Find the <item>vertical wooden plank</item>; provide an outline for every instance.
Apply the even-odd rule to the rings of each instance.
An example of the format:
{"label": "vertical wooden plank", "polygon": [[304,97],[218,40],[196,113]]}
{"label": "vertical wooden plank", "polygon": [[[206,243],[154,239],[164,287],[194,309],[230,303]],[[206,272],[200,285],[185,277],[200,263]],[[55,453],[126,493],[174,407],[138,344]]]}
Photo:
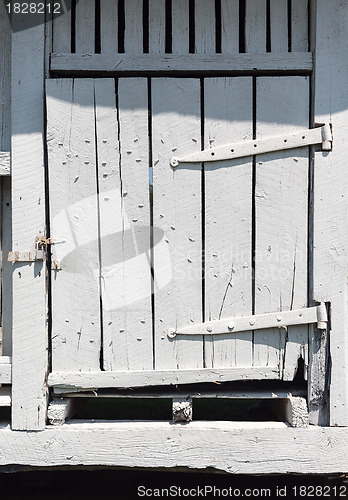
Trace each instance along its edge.
{"label": "vertical wooden plank", "polygon": [[71,45],[71,36],[72,30],[71,21],[71,9],[64,14],[53,19],[53,27],[52,31],[53,39],[53,52],[60,53],[70,53],[72,48]]}
{"label": "vertical wooden plank", "polygon": [[[307,307],[307,235],[308,213],[308,147],[289,151],[265,154],[256,158],[255,220],[255,313],[259,314]],[[307,77],[266,77],[257,79],[256,121],[258,138],[275,135],[307,128],[309,120],[309,83]],[[254,357],[255,365],[276,365],[279,361],[280,349],[285,348],[285,358],[284,365],[280,367],[286,380],[292,379],[296,370],[297,360],[303,354],[304,346],[308,341],[308,326],[289,327],[286,336],[284,330],[274,329],[254,331]]]}
{"label": "vertical wooden plank", "polygon": [[227,54],[239,53],[239,0],[221,0],[221,47],[222,53]]}
{"label": "vertical wooden plank", "polygon": [[80,0],[76,5],[75,34],[76,53],[84,53],[93,54],[95,51],[95,0]]}
{"label": "vertical wooden plank", "polygon": [[[19,30],[12,34],[12,199],[13,214],[12,243],[14,251],[34,250],[36,237],[43,237],[45,233],[44,149],[43,142],[44,118],[44,42],[45,30],[43,16],[38,26],[20,31],[20,24],[15,27]],[[46,321],[47,317],[46,304],[46,274],[44,264],[39,262],[34,265],[18,263],[12,265],[13,286],[12,393],[12,430],[43,430],[45,425],[46,405],[47,337]],[[19,18],[13,22],[21,23]]]}
{"label": "vertical wooden plank", "polygon": [[[205,163],[205,302],[205,312],[206,320],[218,319],[226,317],[252,314],[252,157],[215,163]],[[204,85],[204,114],[205,148],[222,145],[234,140],[251,139],[253,131],[252,116],[252,78],[206,78]],[[223,368],[252,365],[252,332],[205,337],[205,354],[206,366]]]}
{"label": "vertical wooden plank", "polygon": [[[1,188],[2,194],[1,198],[2,210],[1,228],[2,240],[1,244],[2,252],[2,291],[1,295],[2,307],[2,316],[1,320],[2,332],[2,354],[7,355],[11,355],[12,349],[12,264],[7,262],[7,252],[12,250],[11,235],[12,230],[11,225],[12,221],[11,206],[11,184],[10,179],[4,177],[1,182]],[[0,151],[11,151],[11,28],[7,14],[5,4],[1,2],[0,9]]]}
{"label": "vertical wooden plank", "polygon": [[125,53],[134,54],[138,54],[138,55],[143,53],[143,0],[126,0],[125,3],[125,37],[124,39]]}
{"label": "vertical wooden plank", "polygon": [[308,52],[308,0],[291,0],[292,15],[291,24],[291,52]]}
{"label": "vertical wooden plank", "polygon": [[[115,103],[112,110],[111,104],[115,99],[115,89],[110,80],[98,80],[96,89],[98,152],[100,199],[102,285],[104,340],[104,368],[108,370],[122,371],[140,369],[151,369],[153,365],[151,284],[150,232],[148,145],[148,98],[147,81],[143,78],[128,78],[118,80],[118,124]],[[115,151],[120,152],[120,168],[115,162]]]}
{"label": "vertical wooden plank", "polygon": [[314,279],[314,300],[331,302],[331,330],[329,334],[331,362],[330,389],[330,425],[335,426],[348,426],[348,382],[347,378],[348,352],[348,326],[347,247],[348,243],[347,204],[346,160],[347,144],[346,136],[348,89],[346,83],[348,77],[346,65],[341,63],[345,60],[348,49],[348,15],[346,2],[317,0],[315,60],[315,99],[314,104],[315,120],[332,124],[334,135],[334,146],[332,152],[319,152],[315,153],[314,178],[314,252],[313,257]]}
{"label": "vertical wooden plank", "polygon": [[189,54],[189,0],[172,0],[172,54]]}
{"label": "vertical wooden plank", "polygon": [[200,79],[153,79],[152,85],[153,209],[153,226],[164,231],[164,236],[170,255],[170,264],[168,268],[164,265],[158,248],[154,247],[154,271],[157,276],[161,273],[168,278],[169,284],[155,292],[155,365],[157,369],[194,368],[203,367],[203,341],[200,336],[169,339],[167,333],[169,329],[202,322],[202,261],[201,192],[201,172],[200,167],[182,164],[176,171],[170,167],[169,160],[176,151],[182,154],[199,150],[201,129],[200,118]]}
{"label": "vertical wooden plank", "polygon": [[266,52],[266,0],[246,0],[245,38],[245,46],[246,52],[258,53],[262,53]]}
{"label": "vertical wooden plank", "polygon": [[271,52],[288,52],[288,0],[270,0],[270,23],[271,45]]}
{"label": "vertical wooden plank", "polygon": [[105,54],[109,53],[113,53],[117,52],[118,48],[118,0],[102,0],[100,3],[100,29],[101,49],[101,53]]}
{"label": "vertical wooden plank", "polygon": [[96,146],[98,177],[98,195],[100,236],[100,267],[103,341],[103,368],[107,370],[112,368],[116,369],[119,364],[124,365],[125,361],[121,364],[119,360],[123,357],[123,349],[118,344],[122,338],[119,334],[119,327],[117,320],[117,315],[120,311],[115,311],[115,297],[122,287],[121,277],[112,272],[114,265],[119,259],[118,254],[120,250],[117,237],[122,228],[122,200],[120,170],[119,130],[117,117],[116,98],[116,83],[114,79],[96,79],[94,83],[96,131]]}
{"label": "vertical wooden plank", "polygon": [[[120,330],[125,329],[121,334],[126,339],[125,346],[127,354],[127,369],[151,369],[153,365],[153,327],[151,295],[152,291],[151,262],[149,173],[148,87],[146,78],[119,79],[118,90],[121,166],[123,230],[124,235],[128,218],[129,230],[132,234],[130,250],[124,247],[122,270],[124,278],[124,296],[127,300],[125,306],[121,305],[118,311]],[[136,253],[133,257],[133,247]]]}
{"label": "vertical wooden plank", "polygon": [[89,79],[47,80],[48,147],[51,236],[56,243],[53,247],[52,296],[52,370],[57,371],[98,371],[100,364],[100,311],[98,221],[94,111],[94,95],[93,80]]}
{"label": "vertical wooden plank", "polygon": [[10,151],[11,143],[11,28],[7,14],[5,5],[2,3],[0,6],[0,151]]}
{"label": "vertical wooden plank", "polygon": [[165,53],[165,39],[166,17],[166,13],[165,9],[166,5],[166,0],[151,0],[149,3],[149,53]]}
{"label": "vertical wooden plank", "polygon": [[216,21],[215,10],[215,0],[204,0],[203,2],[199,0],[195,0],[195,53],[207,53],[211,54],[216,52],[215,25]]}
{"label": "vertical wooden plank", "polygon": [[12,263],[8,262],[7,259],[8,252],[12,250],[12,212],[11,189],[11,177],[4,177],[2,180],[2,229],[1,233],[2,241],[2,288],[3,292],[2,297],[2,355],[11,356],[12,352]]}

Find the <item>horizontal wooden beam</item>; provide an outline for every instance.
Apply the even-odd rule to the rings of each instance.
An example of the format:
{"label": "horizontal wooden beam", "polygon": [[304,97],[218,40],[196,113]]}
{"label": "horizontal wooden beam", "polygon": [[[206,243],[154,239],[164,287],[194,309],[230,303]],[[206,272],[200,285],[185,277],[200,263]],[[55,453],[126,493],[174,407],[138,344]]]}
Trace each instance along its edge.
{"label": "horizontal wooden beam", "polygon": [[211,382],[220,382],[240,380],[254,380],[279,379],[280,375],[278,366],[254,367],[222,369],[209,369],[179,370],[152,370],[121,372],[54,372],[49,375],[48,380],[49,387],[69,389],[75,388],[82,389],[113,388],[144,387],[148,386],[169,385]]}
{"label": "horizontal wooden beam", "polygon": [[4,152],[0,151],[0,176],[9,176],[11,172],[10,169],[11,171],[10,162],[11,164],[10,152]]}
{"label": "horizontal wooden beam", "polygon": [[35,433],[14,432],[8,428],[0,428],[0,440],[2,444],[0,459],[0,466],[13,465],[36,466],[104,466],[158,468],[171,468],[178,467],[190,470],[199,470],[203,472],[207,468],[238,474],[320,474],[341,473],[348,470],[348,456],[347,452],[348,428],[323,428],[312,426],[305,428],[291,428],[280,422],[194,422],[184,425],[174,425],[170,422],[96,422],[92,423],[72,421],[59,427],[47,427],[43,432]]}
{"label": "horizontal wooden beam", "polygon": [[277,53],[255,54],[198,54],[181,55],[167,54],[144,54],[139,56],[122,54],[66,54],[52,53],[50,71],[55,74],[82,75],[88,74],[110,76],[136,74],[196,74],[229,73],[276,72],[308,73],[312,71],[313,65],[312,53]]}
{"label": "horizontal wooden beam", "polygon": [[[75,398],[91,398],[99,397],[112,399],[110,398],[147,399],[171,399],[175,396],[186,397],[190,397],[193,399],[288,399],[290,393],[294,396],[306,396],[306,391],[302,390],[278,389],[266,391],[267,390],[224,390],[222,385],[222,391],[217,386],[217,390],[205,390],[194,388],[191,391],[185,387],[180,387],[180,391],[176,388],[171,391],[151,388],[148,390],[142,390],[134,391],[133,389],[128,391],[124,390],[120,392],[115,390],[101,390],[95,389],[89,392],[64,392],[64,397]],[[54,394],[59,394],[59,388],[54,390]]]}
{"label": "horizontal wooden beam", "polygon": [[12,380],[12,369],[11,358],[7,356],[0,356],[0,384],[11,384]]}

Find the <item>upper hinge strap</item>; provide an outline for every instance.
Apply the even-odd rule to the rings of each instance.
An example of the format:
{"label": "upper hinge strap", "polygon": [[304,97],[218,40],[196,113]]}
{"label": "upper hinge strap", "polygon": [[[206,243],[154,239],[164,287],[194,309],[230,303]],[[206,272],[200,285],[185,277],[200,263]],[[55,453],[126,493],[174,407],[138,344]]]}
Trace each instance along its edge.
{"label": "upper hinge strap", "polygon": [[197,163],[217,161],[228,160],[271,152],[297,148],[317,144],[321,144],[324,151],[330,151],[332,148],[332,136],[330,124],[325,124],[321,126],[311,129],[306,129],[287,134],[259,139],[251,140],[214,147],[183,156],[173,157],[170,161],[170,165],[175,168],[181,163]]}
{"label": "upper hinge strap", "polygon": [[215,320],[183,328],[173,329],[168,330],[168,338],[174,338],[178,335],[216,335],[237,333],[245,331],[273,328],[286,328],[290,326],[317,323],[317,328],[323,330],[327,328],[328,317],[325,302],[317,306],[295,310],[248,316],[238,317],[233,317],[220,320]]}

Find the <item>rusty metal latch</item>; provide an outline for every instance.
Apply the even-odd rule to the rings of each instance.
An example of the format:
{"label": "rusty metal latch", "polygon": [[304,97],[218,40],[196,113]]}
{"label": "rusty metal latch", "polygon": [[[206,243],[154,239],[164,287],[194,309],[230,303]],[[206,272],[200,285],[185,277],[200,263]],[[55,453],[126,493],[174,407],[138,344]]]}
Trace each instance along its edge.
{"label": "rusty metal latch", "polygon": [[320,305],[312,307],[289,311],[240,317],[233,317],[220,320],[214,320],[199,324],[177,329],[172,328],[168,331],[167,336],[172,339],[179,335],[219,335],[235,333],[239,333],[245,331],[273,328],[286,328],[290,326],[317,323],[317,328],[321,330],[327,329],[328,318],[325,303],[321,303]]}
{"label": "rusty metal latch", "polygon": [[262,139],[251,140],[214,147],[179,157],[175,157],[171,158],[170,163],[171,167],[176,168],[181,163],[197,163],[217,161],[228,160],[271,152],[297,148],[321,143],[322,151],[330,151],[332,148],[332,138],[331,127],[328,123],[318,127],[288,134],[280,136],[262,138]]}
{"label": "rusty metal latch", "polygon": [[40,237],[36,237],[35,246],[35,250],[33,251],[27,250],[29,251],[14,251],[8,252],[8,262],[30,262],[43,261],[45,257],[45,254],[47,250],[47,246],[54,244],[51,238]]}

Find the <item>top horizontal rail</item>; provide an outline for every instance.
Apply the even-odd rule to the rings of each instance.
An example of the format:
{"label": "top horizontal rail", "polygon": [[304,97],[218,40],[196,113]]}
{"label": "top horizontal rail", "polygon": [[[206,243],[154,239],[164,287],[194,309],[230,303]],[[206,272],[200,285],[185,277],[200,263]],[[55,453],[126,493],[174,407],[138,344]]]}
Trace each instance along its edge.
{"label": "top horizontal rail", "polygon": [[69,54],[51,53],[50,69],[52,73],[74,75],[97,74],[105,76],[112,76],[120,74],[177,73],[189,74],[196,73],[230,73],[275,72],[310,73],[313,68],[313,60],[312,53],[297,53],[233,54],[190,54],[186,55],[164,54],[147,54],[139,55],[117,54]]}

